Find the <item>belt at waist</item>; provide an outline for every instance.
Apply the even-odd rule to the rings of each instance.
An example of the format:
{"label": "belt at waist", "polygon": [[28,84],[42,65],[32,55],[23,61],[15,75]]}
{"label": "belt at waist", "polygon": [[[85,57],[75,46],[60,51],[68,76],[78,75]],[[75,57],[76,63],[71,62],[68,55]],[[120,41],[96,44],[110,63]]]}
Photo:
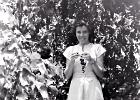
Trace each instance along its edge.
{"label": "belt at waist", "polygon": [[93,73],[74,73],[73,76],[73,78],[77,78],[80,77],[78,78],[83,77],[95,77],[96,79],[96,75]]}

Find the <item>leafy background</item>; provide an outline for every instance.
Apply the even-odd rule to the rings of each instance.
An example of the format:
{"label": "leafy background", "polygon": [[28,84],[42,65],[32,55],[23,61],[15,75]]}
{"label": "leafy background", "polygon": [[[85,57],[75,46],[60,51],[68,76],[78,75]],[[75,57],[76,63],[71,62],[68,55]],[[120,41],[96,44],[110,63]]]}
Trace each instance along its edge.
{"label": "leafy background", "polygon": [[[27,91],[25,92],[13,91],[20,87],[18,80],[19,66],[30,66],[30,59],[29,54],[33,52],[38,52],[43,60],[43,63],[51,74],[52,78],[44,77],[47,81],[49,80],[53,83],[51,87],[52,88],[48,87],[48,82],[44,82],[46,89],[46,94],[49,93],[49,97],[45,97],[44,99],[61,100],[66,99],[67,94],[69,85],[67,84],[62,76],[63,69],[65,68],[65,60],[62,54],[67,46],[76,44],[76,43],[72,29],[75,21],[82,20],[86,22],[91,26],[92,32],[94,35],[92,42],[97,43],[101,43],[107,50],[104,61],[106,70],[104,79],[100,79],[102,86],[105,100],[133,100],[137,100],[140,98],[139,91],[140,86],[139,83],[140,72],[139,71],[139,58],[140,18],[140,0],[75,0],[2,0],[0,3],[1,18],[0,21],[1,30],[0,28],[1,50],[1,58],[4,63],[0,65],[5,68],[5,72],[1,74],[1,79],[6,78],[10,82],[12,81],[13,83],[11,87],[7,87],[1,83],[1,89],[3,89],[3,92],[1,92],[1,98],[7,97],[12,98],[16,98],[20,93],[25,95],[26,94],[28,99],[34,98],[30,94],[37,94],[41,93],[40,89],[36,88],[29,88],[33,85],[23,86],[21,90]],[[53,73],[49,70],[53,70],[58,67],[58,70]],[[43,100],[43,94],[40,96],[35,96]],[[13,77],[8,78],[9,72]],[[46,63],[46,60],[51,62],[51,64]],[[57,73],[59,69],[61,73]],[[46,74],[46,76],[50,76],[50,74]],[[7,90],[11,90],[8,94]],[[13,75],[13,69],[15,73]],[[24,73],[23,69],[21,73]],[[9,67],[12,69],[7,69]],[[33,76],[29,74],[30,77]]]}

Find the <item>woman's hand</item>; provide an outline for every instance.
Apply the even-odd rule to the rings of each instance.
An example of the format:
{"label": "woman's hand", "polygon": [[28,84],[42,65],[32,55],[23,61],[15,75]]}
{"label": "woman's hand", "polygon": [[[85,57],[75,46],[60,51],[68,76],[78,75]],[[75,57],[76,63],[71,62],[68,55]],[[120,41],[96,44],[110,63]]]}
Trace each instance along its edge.
{"label": "woman's hand", "polygon": [[94,62],[95,64],[95,60],[91,57],[89,53],[83,53],[82,55],[81,53],[81,58],[84,59],[93,64]]}
{"label": "woman's hand", "polygon": [[91,57],[89,53],[83,53],[82,55],[81,53],[81,58],[86,59],[84,60],[90,61],[91,59]]}
{"label": "woman's hand", "polygon": [[80,55],[77,53],[73,53],[71,56],[71,61],[75,61],[75,59],[77,59]]}

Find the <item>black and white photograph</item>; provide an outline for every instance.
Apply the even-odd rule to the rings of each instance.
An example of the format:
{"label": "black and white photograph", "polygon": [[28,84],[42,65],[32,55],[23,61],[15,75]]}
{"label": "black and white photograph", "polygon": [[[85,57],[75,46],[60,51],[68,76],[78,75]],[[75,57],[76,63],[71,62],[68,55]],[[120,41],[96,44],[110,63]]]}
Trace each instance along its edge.
{"label": "black and white photograph", "polygon": [[0,0],[0,100],[140,100],[140,0]]}

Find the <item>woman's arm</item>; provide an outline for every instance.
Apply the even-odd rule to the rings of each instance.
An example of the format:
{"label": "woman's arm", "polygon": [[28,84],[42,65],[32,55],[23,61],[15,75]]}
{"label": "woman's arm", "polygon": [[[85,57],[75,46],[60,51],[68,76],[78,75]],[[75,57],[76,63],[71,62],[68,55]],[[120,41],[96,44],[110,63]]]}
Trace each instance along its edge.
{"label": "woman's arm", "polygon": [[65,76],[67,80],[72,76],[74,64],[75,62],[75,60],[68,60],[67,58],[66,63],[66,69],[64,71]]}
{"label": "woman's arm", "polygon": [[70,61],[68,58],[66,61],[66,68],[64,72],[66,79],[68,80],[72,75],[74,68],[75,58],[76,60],[79,56],[79,54],[77,53],[73,53],[71,56]]}
{"label": "woman's arm", "polygon": [[95,65],[93,65],[93,70],[98,77],[102,78],[105,70],[104,65],[103,59],[104,55],[103,53],[102,55],[97,58],[96,61],[91,60],[91,63]]}

